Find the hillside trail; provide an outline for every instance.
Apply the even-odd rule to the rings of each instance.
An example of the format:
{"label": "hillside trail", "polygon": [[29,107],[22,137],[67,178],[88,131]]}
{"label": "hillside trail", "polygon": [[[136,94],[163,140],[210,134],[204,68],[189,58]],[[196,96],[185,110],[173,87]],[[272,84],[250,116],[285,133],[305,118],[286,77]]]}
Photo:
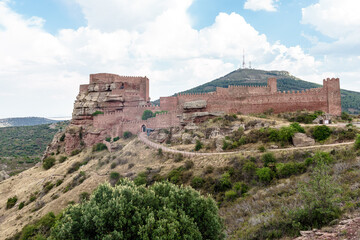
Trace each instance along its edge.
{"label": "hillside trail", "polygon": [[[230,155],[242,153],[254,153],[259,151],[257,150],[236,151],[230,152],[225,152],[203,153],[183,151],[182,151],[170,148],[154,142],[150,141],[147,136],[144,132],[142,132],[138,134],[139,139],[145,144],[150,147],[157,149],[162,149],[163,152],[174,153],[174,154],[179,153],[187,157],[200,156],[224,155]],[[303,150],[312,149],[332,147],[343,146],[354,144],[354,140],[350,142],[337,143],[331,144],[317,145],[302,147],[278,148],[280,149],[269,149],[266,151],[271,152],[275,152],[297,150]]]}

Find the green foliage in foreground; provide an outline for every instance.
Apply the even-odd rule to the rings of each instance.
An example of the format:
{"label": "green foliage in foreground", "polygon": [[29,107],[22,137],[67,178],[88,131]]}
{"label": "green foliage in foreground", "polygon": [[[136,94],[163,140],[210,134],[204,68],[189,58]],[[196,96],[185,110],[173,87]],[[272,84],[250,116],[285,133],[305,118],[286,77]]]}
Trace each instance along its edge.
{"label": "green foliage in foreground", "polygon": [[102,151],[107,149],[107,146],[103,143],[97,143],[97,144],[93,146],[92,150],[93,152]]}
{"label": "green foliage in foreground", "polygon": [[7,200],[6,209],[9,209],[13,207],[13,205],[14,207],[17,201],[18,200],[16,196],[15,196],[11,198],[10,198]]}
{"label": "green foliage in foreground", "polygon": [[224,239],[222,222],[218,214],[218,209],[214,200],[209,197],[204,197],[198,192],[188,187],[184,188],[180,188],[168,182],[156,183],[150,187],[137,186],[132,182],[126,179],[121,179],[119,185],[113,188],[108,184],[100,185],[94,192],[89,201],[79,205],[72,205],[64,212],[62,217],[55,225],[51,233],[50,239],[169,239]]}
{"label": "green foliage in foreground", "polygon": [[360,148],[360,135],[358,135],[355,141],[355,142],[354,146],[355,150],[359,150]]}

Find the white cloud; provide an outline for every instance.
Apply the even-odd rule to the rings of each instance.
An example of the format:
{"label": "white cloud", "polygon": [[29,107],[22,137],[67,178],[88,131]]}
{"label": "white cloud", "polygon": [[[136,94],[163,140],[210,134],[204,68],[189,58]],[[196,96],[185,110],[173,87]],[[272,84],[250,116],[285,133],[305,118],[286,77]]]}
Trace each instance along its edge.
{"label": "white cloud", "polygon": [[279,1],[277,0],[247,0],[244,4],[244,9],[252,10],[255,11],[259,11],[261,10],[268,11],[272,12],[277,11],[277,7],[275,3]]}
{"label": "white cloud", "polygon": [[89,73],[108,72],[123,75],[140,75],[149,77],[151,82],[150,93],[153,100],[207,82],[230,72],[239,67],[242,61],[242,53],[245,48],[247,61],[252,61],[254,67],[272,70],[287,70],[297,76],[319,76],[317,68],[324,65],[305,52],[299,46],[287,47],[279,43],[270,43],[264,34],[259,33],[238,14],[219,13],[212,25],[199,30],[193,28],[187,12],[192,0],[172,0],[168,1],[156,0],[145,2],[125,0],[121,1],[109,0],[100,2],[93,0],[76,0],[80,5],[88,22],[88,26],[72,29],[63,29],[54,36],[45,31],[42,26],[44,20],[36,18],[27,19],[11,10],[5,2],[0,0],[0,57],[0,88],[9,95],[0,94],[0,103],[7,102],[6,106],[2,106],[1,116],[41,115],[45,116],[70,115],[80,83],[87,83]]}

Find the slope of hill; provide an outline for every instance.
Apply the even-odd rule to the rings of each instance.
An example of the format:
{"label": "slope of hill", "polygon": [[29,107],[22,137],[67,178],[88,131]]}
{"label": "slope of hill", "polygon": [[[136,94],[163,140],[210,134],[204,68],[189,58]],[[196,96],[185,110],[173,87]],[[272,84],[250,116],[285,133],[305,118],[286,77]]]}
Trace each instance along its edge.
{"label": "slope of hill", "polygon": [[[222,87],[226,88],[230,85],[237,85],[250,86],[254,85],[261,86],[266,86],[268,77],[276,77],[278,82],[277,86],[279,91],[297,90],[301,90],[321,87],[321,85],[305,81],[298,78],[289,74],[289,72],[283,71],[269,71],[253,69],[238,69],[224,76],[209,82],[188,90],[181,93],[202,93],[215,91],[217,87]],[[342,102],[342,107],[343,111],[344,111],[356,114],[360,114],[360,93],[352,91],[346,90],[341,90]]]}
{"label": "slope of hill", "polygon": [[0,127],[4,127],[27,126],[32,126],[44,124],[48,124],[58,122],[57,120],[53,120],[45,118],[37,117],[24,117],[20,118],[10,118],[0,119]]}

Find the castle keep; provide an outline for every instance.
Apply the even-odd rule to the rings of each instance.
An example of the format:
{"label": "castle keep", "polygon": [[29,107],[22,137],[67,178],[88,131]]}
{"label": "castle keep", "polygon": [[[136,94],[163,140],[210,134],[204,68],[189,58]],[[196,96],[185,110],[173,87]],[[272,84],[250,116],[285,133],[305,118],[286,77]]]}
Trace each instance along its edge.
{"label": "castle keep", "polygon": [[[68,153],[77,148],[82,144],[90,146],[102,141],[108,137],[122,136],[125,131],[129,131],[135,134],[146,128],[154,129],[172,127],[178,127],[189,122],[198,122],[210,117],[224,114],[241,112],[242,114],[259,113],[272,109],[276,113],[303,110],[313,111],[320,110],[333,115],[341,115],[341,107],[339,79],[327,79],[323,81],[323,87],[299,91],[293,91],[281,92],[277,90],[277,80],[269,77],[267,86],[244,87],[240,86],[230,86],[226,88],[217,87],[215,92],[195,94],[180,94],[170,97],[160,97],[160,106],[151,105],[149,95],[149,79],[145,77],[130,77],[103,73],[90,75],[90,84],[81,85],[79,94],[76,99],[70,129],[66,134],[66,145],[65,149]],[[164,111],[154,117],[146,120],[141,119],[144,110],[149,110],[153,112]]]}

